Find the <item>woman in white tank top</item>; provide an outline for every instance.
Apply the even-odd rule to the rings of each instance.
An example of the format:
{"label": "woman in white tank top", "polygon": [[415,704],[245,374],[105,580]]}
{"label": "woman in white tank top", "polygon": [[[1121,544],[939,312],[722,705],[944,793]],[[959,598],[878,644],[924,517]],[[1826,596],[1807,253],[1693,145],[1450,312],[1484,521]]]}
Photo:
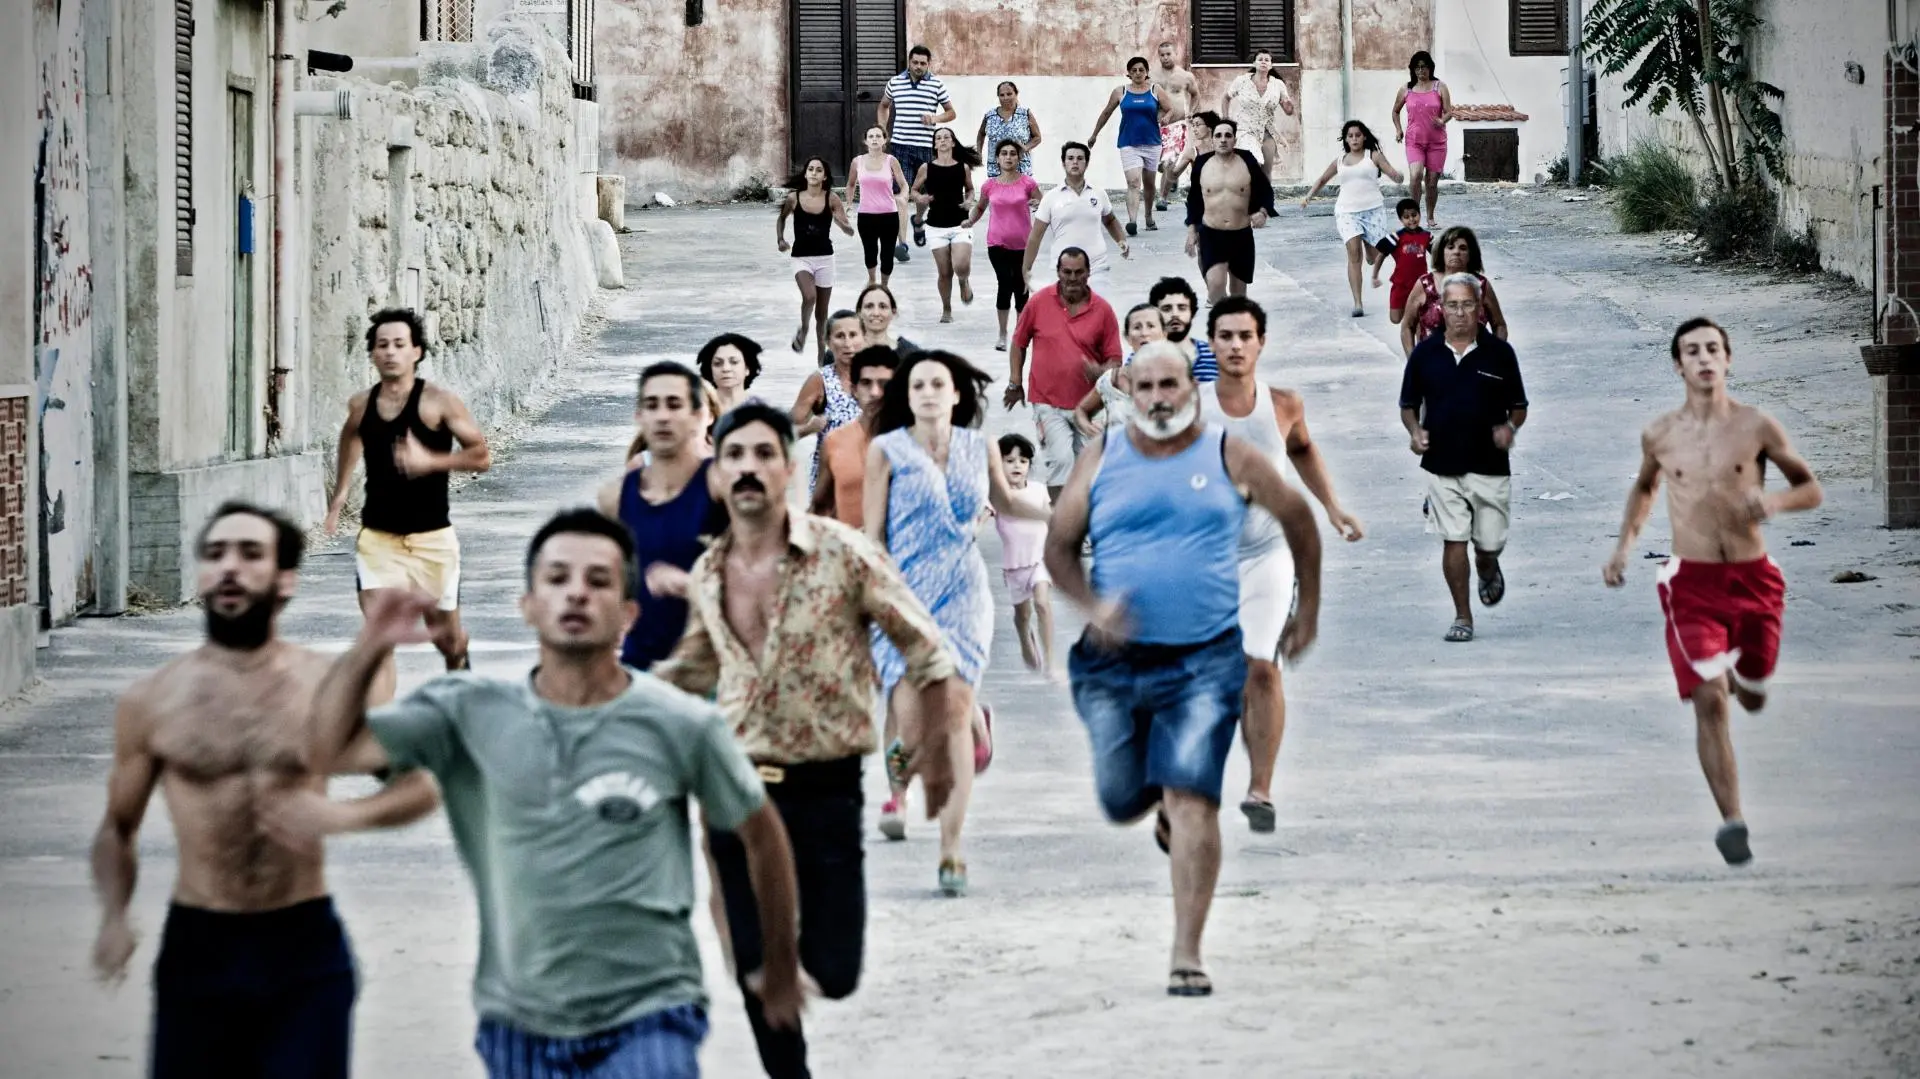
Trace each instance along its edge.
{"label": "woman in white tank top", "polygon": [[[1352,317],[1363,317],[1362,284],[1362,257],[1376,269],[1396,247],[1396,220],[1385,204],[1379,185],[1382,174],[1403,183],[1403,174],[1382,154],[1378,140],[1364,122],[1349,120],[1342,130],[1343,155],[1334,159],[1301,201],[1302,209],[1327,183],[1337,181],[1340,187],[1335,207],[1336,224],[1347,253],[1348,277],[1353,300]],[[1381,285],[1376,271],[1373,286]]]}

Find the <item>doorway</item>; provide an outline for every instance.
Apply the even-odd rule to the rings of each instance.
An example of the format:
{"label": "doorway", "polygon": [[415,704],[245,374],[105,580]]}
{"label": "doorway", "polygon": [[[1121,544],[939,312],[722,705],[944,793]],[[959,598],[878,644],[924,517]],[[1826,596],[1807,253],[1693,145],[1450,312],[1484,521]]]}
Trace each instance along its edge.
{"label": "doorway", "polygon": [[1517,182],[1519,178],[1518,128],[1493,128],[1489,129],[1467,129],[1464,134],[1463,159],[1465,178],[1468,182]]}
{"label": "doorway", "polygon": [[789,103],[790,128],[789,159],[795,169],[808,157],[817,154],[827,159],[835,184],[844,183],[846,166],[863,148],[864,131],[874,123],[887,80],[904,68],[904,0],[789,0],[791,40]]}

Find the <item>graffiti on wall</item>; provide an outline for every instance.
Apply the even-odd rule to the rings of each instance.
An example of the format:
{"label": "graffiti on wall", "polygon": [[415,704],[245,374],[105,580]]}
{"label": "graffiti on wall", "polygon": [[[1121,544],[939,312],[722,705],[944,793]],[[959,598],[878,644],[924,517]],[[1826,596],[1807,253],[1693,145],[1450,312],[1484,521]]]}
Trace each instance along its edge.
{"label": "graffiti on wall", "polygon": [[39,428],[40,461],[41,580],[34,583],[53,622],[64,621],[92,601],[92,407],[91,403],[92,277],[88,237],[84,24],[80,0],[35,0],[35,39],[38,68],[40,143],[36,163],[36,327],[34,420]]}

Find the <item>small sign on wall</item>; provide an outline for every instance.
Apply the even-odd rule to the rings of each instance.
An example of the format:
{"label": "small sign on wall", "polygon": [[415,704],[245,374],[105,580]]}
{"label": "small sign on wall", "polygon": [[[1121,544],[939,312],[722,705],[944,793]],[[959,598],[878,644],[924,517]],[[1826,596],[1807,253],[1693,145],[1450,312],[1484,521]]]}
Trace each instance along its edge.
{"label": "small sign on wall", "polygon": [[515,11],[522,13],[542,13],[565,14],[568,9],[568,0],[516,0]]}

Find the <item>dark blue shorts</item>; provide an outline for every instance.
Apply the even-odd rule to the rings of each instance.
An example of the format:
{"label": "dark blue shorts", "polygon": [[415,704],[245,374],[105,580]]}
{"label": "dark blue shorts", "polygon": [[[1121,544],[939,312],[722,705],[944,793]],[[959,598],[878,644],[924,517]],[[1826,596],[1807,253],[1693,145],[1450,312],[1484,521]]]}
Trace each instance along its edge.
{"label": "dark blue shorts", "polygon": [[709,1030],[705,1009],[689,1003],[651,1013],[619,1027],[578,1038],[555,1038],[529,1033],[492,1018],[481,1020],[474,1047],[485,1064],[490,1079],[699,1079],[698,1051]]}
{"label": "dark blue shorts", "polygon": [[256,1076],[278,1079],[347,1079],[350,1065],[351,1014],[356,992],[355,970],[344,932],[329,899],[321,898],[266,912],[233,914],[175,905],[169,910],[155,970],[151,1075],[156,1079]]}
{"label": "dark blue shorts", "polygon": [[1075,708],[1089,732],[1098,795],[1105,815],[1112,821],[1135,820],[1160,800],[1162,787],[1194,794],[1219,804],[1224,770],[1240,715],[1247,669],[1238,627],[1195,646],[1132,645],[1115,652],[1095,648],[1083,637],[1069,652],[1069,672]]}
{"label": "dark blue shorts", "polygon": [[[929,164],[933,161],[934,152],[931,146],[921,147],[904,145],[898,142],[891,142],[889,151],[899,162],[909,189],[915,180],[920,166]],[[920,211],[916,203],[915,208],[916,215]]]}

